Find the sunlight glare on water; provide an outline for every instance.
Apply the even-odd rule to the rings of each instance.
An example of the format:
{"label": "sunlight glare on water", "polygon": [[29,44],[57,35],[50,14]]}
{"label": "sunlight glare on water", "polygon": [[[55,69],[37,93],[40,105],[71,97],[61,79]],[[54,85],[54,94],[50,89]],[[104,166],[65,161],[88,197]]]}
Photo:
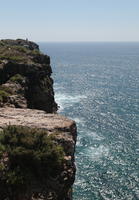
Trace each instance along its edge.
{"label": "sunlight glare on water", "polygon": [[73,200],[138,200],[139,198],[139,112],[139,43],[65,43],[61,44],[55,43],[41,43],[42,50],[50,55],[52,63],[55,92],[55,98],[60,107],[59,113],[67,116],[76,121],[78,129],[78,137],[76,149],[76,164],[77,168],[76,179],[73,190]]}

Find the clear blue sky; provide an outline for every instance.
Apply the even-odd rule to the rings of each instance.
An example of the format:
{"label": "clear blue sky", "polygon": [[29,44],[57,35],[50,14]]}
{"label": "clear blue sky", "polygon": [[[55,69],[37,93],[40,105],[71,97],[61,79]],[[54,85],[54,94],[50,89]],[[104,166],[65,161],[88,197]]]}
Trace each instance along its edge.
{"label": "clear blue sky", "polygon": [[0,38],[28,38],[29,40],[40,41],[139,41],[139,0],[0,0]]}

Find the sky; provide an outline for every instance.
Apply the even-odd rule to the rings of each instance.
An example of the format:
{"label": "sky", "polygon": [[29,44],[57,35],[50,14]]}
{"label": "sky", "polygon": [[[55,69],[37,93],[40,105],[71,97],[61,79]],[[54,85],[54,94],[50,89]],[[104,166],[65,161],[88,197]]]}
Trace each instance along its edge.
{"label": "sky", "polygon": [[15,39],[18,38],[22,38],[32,40],[38,42],[44,41],[53,42],[61,42],[69,41],[67,42],[78,41],[135,41],[139,41],[139,0],[0,0],[0,39],[7,38]]}

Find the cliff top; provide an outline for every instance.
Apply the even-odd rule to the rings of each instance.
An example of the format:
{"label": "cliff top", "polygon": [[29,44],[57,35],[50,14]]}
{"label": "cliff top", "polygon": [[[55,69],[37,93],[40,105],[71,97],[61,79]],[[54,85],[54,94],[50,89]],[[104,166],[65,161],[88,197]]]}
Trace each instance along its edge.
{"label": "cliff top", "polygon": [[0,40],[0,64],[7,62],[5,61],[10,61],[18,63],[25,63],[29,64],[42,63],[50,57],[46,55],[44,55],[40,52],[39,47],[36,43],[26,40],[19,39],[15,40],[5,39],[7,40]]}
{"label": "cliff top", "polygon": [[4,39],[0,40],[0,46],[10,46],[8,45],[13,46],[23,46],[31,50],[35,50],[35,49],[39,50],[39,46],[35,43],[31,41],[30,42],[27,38],[26,40],[20,39],[13,40],[11,39]]}
{"label": "cliff top", "polygon": [[71,132],[70,131],[75,124],[74,121],[71,120],[63,116],[61,116],[57,114],[46,114],[44,111],[32,109],[26,109],[12,108],[8,107],[6,108],[0,108],[0,127],[4,127],[8,125],[27,126],[31,128],[38,128],[42,129],[51,130],[51,132],[55,130]]}

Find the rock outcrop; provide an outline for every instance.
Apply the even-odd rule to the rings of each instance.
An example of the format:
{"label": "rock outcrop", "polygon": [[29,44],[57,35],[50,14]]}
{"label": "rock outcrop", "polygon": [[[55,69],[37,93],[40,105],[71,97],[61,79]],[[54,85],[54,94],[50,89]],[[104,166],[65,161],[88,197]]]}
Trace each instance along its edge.
{"label": "rock outcrop", "polygon": [[40,109],[45,111],[48,113],[57,112],[57,105],[54,100],[53,81],[51,77],[52,70],[50,64],[50,57],[41,53],[39,50],[38,45],[32,42],[27,41],[23,40],[1,40],[0,43],[0,85],[1,83],[0,92],[0,106],[7,107],[29,108],[36,109]]}
{"label": "rock outcrop", "polygon": [[[5,108],[0,108],[0,128],[2,129],[6,127],[10,124],[11,126],[13,125],[27,127],[32,129],[36,128],[39,129],[46,130],[48,134],[54,137],[54,142],[63,147],[64,151],[64,161],[59,172],[55,174],[55,177],[49,176],[45,183],[45,185],[36,179],[31,182],[30,188],[29,195],[25,193],[25,194],[19,197],[22,198],[17,200],[27,199],[31,200],[34,199],[41,200],[45,199],[60,200],[71,200],[72,192],[71,188],[75,178],[75,170],[74,157],[76,137],[76,127],[75,122],[57,114],[47,114],[43,111],[31,109],[27,109]],[[34,197],[36,194],[36,198]]]}
{"label": "rock outcrop", "polygon": [[0,121],[0,200],[72,200],[72,186],[74,182],[76,169],[75,166],[74,156],[76,140],[76,126],[75,122],[60,115],[56,114],[57,109],[57,105],[54,99],[53,82],[51,75],[52,71],[51,69],[49,56],[41,54],[38,45],[27,40],[1,40],[0,43]]}

